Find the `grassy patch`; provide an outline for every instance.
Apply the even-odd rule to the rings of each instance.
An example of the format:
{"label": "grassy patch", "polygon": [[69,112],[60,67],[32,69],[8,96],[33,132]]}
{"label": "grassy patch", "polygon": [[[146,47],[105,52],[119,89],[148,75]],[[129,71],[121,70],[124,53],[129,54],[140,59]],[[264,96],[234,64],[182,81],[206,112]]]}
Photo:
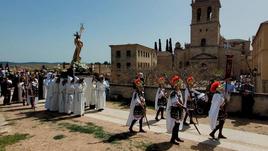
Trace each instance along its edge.
{"label": "grassy patch", "polygon": [[5,151],[5,148],[6,146],[14,144],[22,140],[24,140],[28,138],[29,134],[19,134],[17,133],[13,135],[1,136],[0,139],[0,151]]}
{"label": "grassy patch", "polygon": [[70,130],[70,132],[77,132],[89,134],[93,134],[95,138],[101,139],[103,140],[107,139],[112,135],[110,134],[109,133],[104,131],[103,128],[92,123],[87,123],[86,125],[82,125],[67,123],[60,123],[59,125],[66,128]]}
{"label": "grassy patch", "polygon": [[65,135],[57,135],[53,137],[54,140],[58,140],[62,139],[66,137]]}

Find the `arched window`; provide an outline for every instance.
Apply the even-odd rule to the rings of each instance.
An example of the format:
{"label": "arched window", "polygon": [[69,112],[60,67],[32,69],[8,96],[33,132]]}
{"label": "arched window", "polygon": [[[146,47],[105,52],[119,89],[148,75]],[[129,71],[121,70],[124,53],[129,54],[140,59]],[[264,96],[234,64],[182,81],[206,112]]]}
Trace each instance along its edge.
{"label": "arched window", "polygon": [[198,8],[197,13],[197,21],[199,22],[201,19],[201,8]]}
{"label": "arched window", "polygon": [[207,9],[207,20],[210,21],[212,20],[212,9],[213,8],[209,7]]}
{"label": "arched window", "polygon": [[201,41],[201,47],[205,47],[206,45],[206,39],[204,37]]}

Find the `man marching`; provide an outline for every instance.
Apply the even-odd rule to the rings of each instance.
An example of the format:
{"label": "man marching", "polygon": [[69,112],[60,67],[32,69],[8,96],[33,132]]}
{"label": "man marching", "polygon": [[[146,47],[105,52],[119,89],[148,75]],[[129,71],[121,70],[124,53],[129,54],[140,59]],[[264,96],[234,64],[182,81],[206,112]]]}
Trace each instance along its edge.
{"label": "man marching", "polygon": [[219,130],[218,138],[220,139],[221,138],[226,139],[226,137],[222,135],[222,131],[225,121],[227,115],[224,109],[225,104],[224,93],[224,89],[220,82],[217,81],[212,84],[211,89],[210,89],[212,93],[214,93],[212,100],[210,109],[209,114],[210,128],[211,126],[212,131],[209,135],[214,139],[215,139],[215,136],[214,135],[217,130]]}
{"label": "man marching", "polygon": [[[186,121],[189,115],[190,123],[190,124],[194,124],[193,117],[194,112],[196,107],[195,106],[195,96],[201,93],[197,91],[193,88],[194,84],[194,78],[191,76],[190,75],[187,79],[187,81],[189,88],[188,90],[188,88],[185,89],[185,96],[184,107],[186,107],[189,112],[185,112],[185,114],[183,122],[184,125],[189,125]],[[189,93],[189,89],[190,89],[191,94]]]}
{"label": "man marching", "polygon": [[161,119],[165,119],[164,116],[164,110],[166,109],[167,101],[167,93],[164,87],[165,79],[164,77],[161,77],[158,79],[159,87],[156,93],[155,102],[155,110],[157,111],[155,119],[157,121],[159,121],[158,116],[161,111]]}
{"label": "man marching", "polygon": [[138,122],[139,120],[140,127],[139,132],[141,132],[145,133],[145,132],[142,127],[143,119],[145,115],[146,110],[145,109],[145,100],[143,92],[143,84],[141,80],[140,79],[136,79],[135,81],[134,79],[135,88],[136,88],[134,92],[133,93],[131,102],[130,107],[130,111],[129,116],[127,122],[128,127],[129,125],[129,130],[131,133],[136,132],[133,129],[133,127],[137,120]]}
{"label": "man marching", "polygon": [[184,142],[183,140],[178,137],[178,135],[180,123],[182,120],[182,114],[184,107],[183,105],[182,94],[180,90],[180,89],[182,85],[182,81],[180,77],[178,76],[174,76],[173,78],[172,76],[171,82],[173,89],[170,95],[168,100],[166,112],[167,114],[167,118],[166,122],[167,132],[172,134],[171,138],[170,143],[179,145],[178,141],[179,142]]}

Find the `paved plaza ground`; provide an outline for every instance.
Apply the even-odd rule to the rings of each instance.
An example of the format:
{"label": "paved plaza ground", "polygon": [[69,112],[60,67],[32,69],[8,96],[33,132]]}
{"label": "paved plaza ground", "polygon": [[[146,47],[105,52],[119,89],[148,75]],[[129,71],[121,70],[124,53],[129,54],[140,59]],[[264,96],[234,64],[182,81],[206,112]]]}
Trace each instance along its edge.
{"label": "paved plaza ground", "polygon": [[[5,146],[6,151],[39,151],[43,150],[58,151],[79,151],[98,150],[102,151],[119,150],[148,150],[159,150],[163,151],[168,150],[174,151],[179,150],[198,150],[202,151],[223,150],[232,150],[255,151],[268,150],[268,121],[263,121],[240,119],[234,118],[226,120],[224,134],[229,138],[225,140],[211,140],[208,135],[210,131],[206,117],[199,118],[199,128],[202,134],[200,136],[193,127],[188,127],[178,135],[186,141],[178,146],[169,144],[170,135],[166,133],[165,124],[165,119],[158,122],[154,120],[154,113],[153,109],[148,109],[148,118],[151,128],[149,130],[144,123],[144,129],[148,132],[145,134],[138,133],[132,134],[128,133],[128,128],[125,124],[129,113],[128,107],[119,103],[111,102],[107,102],[107,108],[101,112],[88,111],[83,117],[77,117],[48,112],[44,110],[44,104],[42,100],[38,105],[37,111],[33,111],[29,106],[22,106],[21,103],[8,106],[0,106],[0,137],[17,134],[27,134],[27,138],[16,143]],[[138,126],[133,129],[139,130]],[[0,98],[1,103],[3,98]]]}

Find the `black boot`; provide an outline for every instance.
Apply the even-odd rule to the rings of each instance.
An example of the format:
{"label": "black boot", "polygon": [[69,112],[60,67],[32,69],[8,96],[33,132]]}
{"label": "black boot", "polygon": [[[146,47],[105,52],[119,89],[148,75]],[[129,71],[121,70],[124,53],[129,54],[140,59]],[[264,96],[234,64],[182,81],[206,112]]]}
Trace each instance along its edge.
{"label": "black boot", "polygon": [[223,135],[222,134],[223,127],[224,123],[224,120],[221,120],[219,123],[219,130],[218,139],[224,139],[228,138]]}
{"label": "black boot", "polygon": [[162,108],[161,111],[161,119],[165,119],[164,116],[164,108]]}
{"label": "black boot", "polygon": [[215,129],[209,134],[212,138],[213,139],[215,139],[215,132],[219,129],[219,125],[217,125]]}
{"label": "black boot", "polygon": [[175,140],[179,142],[184,142],[184,140],[180,139],[178,136],[179,131],[180,123],[176,123],[176,131],[175,138],[176,136]]}
{"label": "black boot", "polygon": [[172,130],[172,134],[171,138],[170,143],[173,144],[179,145],[178,141],[177,143],[176,140],[178,136],[178,132],[177,129],[178,131],[177,127],[177,123],[175,121],[175,124]]}
{"label": "black boot", "polygon": [[144,131],[142,127],[143,119],[142,117],[139,121],[140,127],[140,132],[145,133],[147,132],[145,131]]}
{"label": "black boot", "polygon": [[157,111],[155,119],[157,121],[159,121],[158,116],[160,112],[160,107]]}
{"label": "black boot", "polygon": [[188,115],[188,113],[186,112],[183,123],[185,126],[189,126],[189,123],[186,122]]}
{"label": "black boot", "polygon": [[134,130],[133,132],[133,127],[135,123],[137,120],[133,120],[129,128],[129,131],[132,133],[136,132]]}
{"label": "black boot", "polygon": [[191,111],[189,112],[190,124],[195,124],[193,120],[193,111]]}

